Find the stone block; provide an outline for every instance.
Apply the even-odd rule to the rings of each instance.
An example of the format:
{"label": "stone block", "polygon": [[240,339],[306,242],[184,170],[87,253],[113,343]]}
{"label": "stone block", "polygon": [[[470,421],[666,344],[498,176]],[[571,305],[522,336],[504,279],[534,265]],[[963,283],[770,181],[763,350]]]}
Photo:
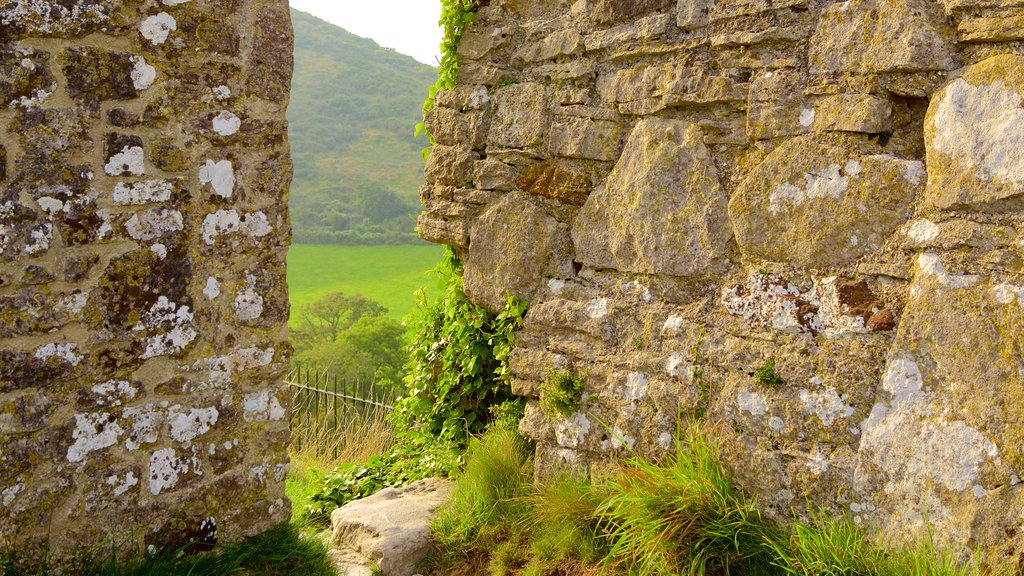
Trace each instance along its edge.
{"label": "stone block", "polygon": [[491,125],[488,140],[489,145],[505,148],[522,148],[527,149],[544,148],[549,126],[545,86],[537,83],[524,83],[508,86],[497,90],[493,96],[495,112]]}
{"label": "stone block", "polygon": [[473,180],[476,187],[485,190],[508,191],[513,189],[518,171],[516,167],[492,158],[474,161],[473,172]]}
{"label": "stone block", "polygon": [[836,73],[874,73],[949,70],[956,67],[954,43],[956,38],[939,5],[929,0],[848,0],[829,5],[824,11],[810,43],[809,62],[811,74]]}
{"label": "stone block", "polygon": [[719,183],[717,170],[702,140],[702,133],[698,126],[681,121],[646,118],[639,122],[630,135],[622,154],[602,188],[592,193],[574,221],[572,230],[577,260],[596,268],[611,268],[629,272],[687,276],[703,276],[712,273],[714,263],[727,253],[731,234],[726,211],[727,195]]}
{"label": "stone block", "polygon": [[729,212],[740,249],[751,256],[775,262],[786,262],[807,268],[820,269],[851,263],[881,247],[883,242],[912,214],[914,198],[923,190],[925,175],[923,163],[880,155],[864,155],[852,150],[819,143],[808,136],[787,141],[777,148],[741,182],[729,205]]}
{"label": "stone block", "polygon": [[467,185],[471,182],[474,158],[472,152],[468,148],[452,146],[436,145],[432,150],[426,164],[424,175],[427,183],[459,187]]}
{"label": "stone block", "polygon": [[575,274],[572,263],[572,250],[568,227],[548,214],[539,203],[525,193],[511,192],[489,208],[475,222],[470,233],[470,245],[463,276],[465,293],[470,300],[492,311],[499,311],[505,304],[505,294],[513,294],[529,303],[550,278],[572,278]]}
{"label": "stone block", "polygon": [[477,60],[483,58],[493,50],[498,49],[506,43],[510,35],[510,31],[500,28],[492,28],[482,29],[475,27],[469,27],[463,34],[458,49],[458,53],[461,58],[472,60]]}
{"label": "stone block", "polygon": [[592,178],[588,173],[574,168],[565,162],[556,160],[549,160],[528,167],[522,172],[516,181],[516,185],[523,190],[533,194],[553,199],[568,204],[578,206],[583,204],[593,188]]}
{"label": "stone block", "polygon": [[609,24],[667,8],[672,4],[672,0],[637,0],[626,2],[619,0],[594,0],[593,19],[600,24]]}
{"label": "stone block", "polygon": [[875,134],[891,131],[893,126],[893,110],[889,100],[877,96],[862,94],[843,94],[827,97],[818,103],[814,110],[813,130],[818,131],[842,131]]}
{"label": "stone block", "polygon": [[677,7],[677,17],[676,22],[678,27],[684,31],[688,31],[698,29],[707,25],[709,21],[709,13],[714,2],[711,0],[678,0]]}
{"label": "stone block", "polygon": [[582,49],[583,41],[578,31],[571,29],[562,29],[548,35],[536,42],[526,44],[516,52],[515,58],[525,62],[536,62],[574,55]]}
{"label": "stone block", "polygon": [[549,138],[549,152],[555,156],[604,161],[614,160],[618,156],[623,130],[620,124],[616,122],[579,117],[562,117],[552,122]]}
{"label": "stone block", "polygon": [[1024,56],[1006,54],[987,59],[966,69],[961,77],[950,82],[933,96],[925,121],[925,142],[928,166],[928,184],[924,200],[929,207],[943,210],[956,208],[985,211],[1020,210],[1024,205],[1024,157],[1020,152],[1024,147],[1024,132],[1020,128],[1024,119]]}

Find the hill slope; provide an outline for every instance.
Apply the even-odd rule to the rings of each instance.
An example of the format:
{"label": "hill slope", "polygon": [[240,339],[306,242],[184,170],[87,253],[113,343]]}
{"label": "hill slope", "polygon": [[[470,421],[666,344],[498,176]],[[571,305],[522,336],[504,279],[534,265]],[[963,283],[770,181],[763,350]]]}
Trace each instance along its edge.
{"label": "hill slope", "polygon": [[296,243],[325,242],[352,244],[372,244],[416,241],[409,215],[419,214],[418,189],[422,179],[421,149],[427,145],[425,138],[413,139],[414,126],[421,118],[421,106],[430,85],[436,80],[436,69],[303,12],[291,10],[295,36],[295,69],[288,115],[295,172],[290,203]]}

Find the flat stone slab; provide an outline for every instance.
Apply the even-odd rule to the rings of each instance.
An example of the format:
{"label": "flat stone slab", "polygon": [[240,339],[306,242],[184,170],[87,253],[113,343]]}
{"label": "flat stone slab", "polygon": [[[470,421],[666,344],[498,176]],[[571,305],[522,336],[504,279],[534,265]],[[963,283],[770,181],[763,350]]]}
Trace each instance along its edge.
{"label": "flat stone slab", "polygon": [[404,488],[386,488],[366,498],[351,502],[333,512],[331,516],[332,532],[330,539],[330,555],[340,573],[359,576],[372,574],[372,565],[376,564],[384,576],[413,576],[416,566],[424,560],[429,550],[429,524],[439,506],[447,501],[452,489],[451,481],[439,478],[420,480]]}

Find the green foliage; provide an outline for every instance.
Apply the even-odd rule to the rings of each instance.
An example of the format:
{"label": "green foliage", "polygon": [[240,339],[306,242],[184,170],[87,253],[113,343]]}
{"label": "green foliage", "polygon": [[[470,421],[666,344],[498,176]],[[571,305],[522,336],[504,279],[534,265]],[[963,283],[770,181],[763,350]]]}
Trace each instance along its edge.
{"label": "green foliage", "polygon": [[420,152],[427,140],[413,136],[408,128],[419,120],[424,90],[437,78],[434,68],[304,13],[292,10],[292,19],[295,32],[295,64],[288,118],[294,168],[290,204],[295,243],[340,243],[352,245],[420,243],[409,218],[419,212],[418,194],[423,168]]}
{"label": "green foliage", "polygon": [[515,333],[521,326],[526,304],[510,296],[503,310],[495,315],[469,301],[462,290],[461,265],[451,249],[437,270],[445,279],[445,288],[440,298],[430,304],[420,293],[421,314],[412,326],[414,331],[406,377],[406,396],[399,401],[396,410],[401,427],[416,434],[464,445],[472,434],[482,433],[491,419],[490,408],[495,405],[518,400],[512,395],[509,383],[508,359],[512,349]]}
{"label": "green foliage", "polygon": [[769,542],[776,537],[776,530],[761,514],[753,501],[736,492],[729,476],[721,464],[716,446],[708,439],[699,423],[693,423],[677,437],[676,452],[662,464],[635,457],[607,486],[609,493],[596,512],[609,538],[611,563],[639,575],[672,574],[698,575],[726,573],[767,574],[772,571]]}
{"label": "green foliage", "polygon": [[400,321],[417,308],[413,294],[425,286],[429,297],[434,297],[441,292],[436,282],[428,279],[427,274],[440,260],[443,253],[442,247],[435,245],[370,246],[308,245],[292,245],[289,251],[287,272],[291,309],[290,328],[300,328],[300,313],[303,308],[329,292],[342,292],[348,294],[362,294],[384,305],[388,310],[388,317]]}
{"label": "green foliage", "polygon": [[406,395],[397,402],[393,415],[398,443],[391,452],[371,458],[367,463],[341,466],[325,476],[318,492],[312,495],[304,513],[312,522],[325,523],[334,508],[388,486],[400,486],[426,477],[451,475],[463,462],[461,452],[472,434],[483,432],[491,422],[516,423],[523,411],[522,400],[513,397],[509,385],[508,358],[511,352],[515,331],[521,326],[525,305],[511,298],[503,311],[495,315],[470,303],[461,290],[461,266],[451,250],[438,269],[447,283],[442,296],[430,305],[421,291],[420,317],[414,322],[415,335],[409,353]]}
{"label": "green foliage", "polygon": [[[441,0],[441,12],[439,24],[444,30],[444,34],[441,45],[441,59],[436,82],[430,87],[427,98],[422,106],[422,112],[424,116],[433,108],[436,95],[439,90],[451,88],[455,86],[460,63],[458,49],[463,33],[475,21],[476,11],[479,5],[479,0]],[[426,131],[424,123],[420,122],[416,126],[414,134],[418,136]],[[424,150],[424,159],[429,151]]]}
{"label": "green foliage", "polygon": [[570,370],[556,370],[549,368],[546,372],[546,377],[541,389],[541,406],[549,416],[554,417],[558,415],[569,416],[580,408],[585,375],[576,373]]}
{"label": "green foliage", "polygon": [[762,365],[755,369],[753,376],[760,385],[768,387],[776,387],[783,384],[784,380],[776,373],[775,368],[774,359],[769,359]]}
{"label": "green foliage", "polygon": [[302,537],[294,526],[284,524],[262,534],[236,543],[219,545],[210,552],[194,555],[189,547],[153,556],[134,550],[127,550],[114,546],[86,551],[69,561],[57,562],[46,557],[28,558],[11,549],[0,551],[0,574],[7,576],[46,576],[60,573],[81,576],[173,576],[187,574],[193,576],[218,576],[226,574],[256,574],[268,576],[334,576],[336,573],[327,555],[326,547],[319,539]]}
{"label": "green foliage", "polygon": [[291,330],[290,338],[295,350],[293,361],[296,366],[307,366],[334,376],[353,381],[373,380],[383,384],[397,385],[401,368],[405,361],[404,344],[404,328],[397,322],[385,316],[388,311],[384,306],[361,295],[347,295],[340,292],[331,292],[302,308],[298,328]]}
{"label": "green foliage", "polygon": [[337,467],[331,472],[325,475],[317,492],[309,496],[309,502],[303,510],[304,520],[314,525],[325,526],[329,524],[331,511],[351,501],[371,495],[383,488],[402,486],[424,478],[449,476],[459,468],[463,462],[460,452],[455,446],[441,442],[424,443],[400,443],[388,453],[372,457],[368,462],[348,464]]}

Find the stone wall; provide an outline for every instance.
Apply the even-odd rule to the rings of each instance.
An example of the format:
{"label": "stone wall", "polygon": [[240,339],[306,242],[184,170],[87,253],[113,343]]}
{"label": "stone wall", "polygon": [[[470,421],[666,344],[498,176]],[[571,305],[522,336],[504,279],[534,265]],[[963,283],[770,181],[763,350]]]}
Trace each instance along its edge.
{"label": "stone wall", "polygon": [[286,397],[278,382],[290,358],[285,334],[288,308],[284,258],[290,235],[286,201],[291,172],[285,118],[291,71],[291,30],[287,2],[277,0],[0,0],[0,546],[37,546],[47,540],[55,554],[116,539],[155,547],[236,539],[289,519],[290,507],[283,490],[287,461]]}
{"label": "stone wall", "polygon": [[[427,166],[421,236],[456,247],[465,262],[464,288],[474,301],[495,310],[507,290],[531,302],[512,360],[515,391],[532,399],[521,428],[537,441],[537,477],[567,468],[597,475],[627,446],[651,457],[672,448],[677,419],[707,410],[738,483],[776,517],[820,506],[898,538],[916,535],[928,518],[939,534],[962,544],[996,544],[1021,551],[1024,528],[1024,272],[1024,3],[1019,0],[574,0],[490,0],[462,42],[459,86],[439,95],[427,125],[437,142]],[[567,418],[551,418],[538,406],[548,371],[555,369],[586,375],[582,409]],[[762,377],[772,364],[781,384]]]}

